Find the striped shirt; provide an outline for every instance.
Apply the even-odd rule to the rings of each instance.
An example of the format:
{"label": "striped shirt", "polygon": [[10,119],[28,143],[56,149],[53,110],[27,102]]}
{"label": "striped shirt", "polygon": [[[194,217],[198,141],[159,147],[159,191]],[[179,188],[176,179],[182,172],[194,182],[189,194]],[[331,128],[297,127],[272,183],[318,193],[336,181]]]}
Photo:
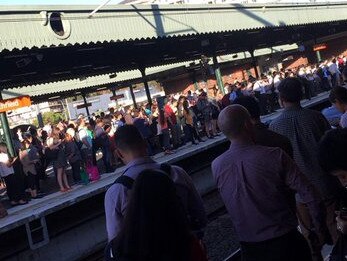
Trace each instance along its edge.
{"label": "striped shirt", "polygon": [[324,199],[328,199],[334,196],[335,183],[332,177],[328,176],[320,167],[318,159],[318,143],[326,131],[330,129],[330,124],[320,112],[302,108],[301,106],[297,106],[284,109],[281,115],[272,121],[270,125],[270,129],[288,138],[291,142],[293,149],[294,159],[300,169],[318,190],[323,198]]}

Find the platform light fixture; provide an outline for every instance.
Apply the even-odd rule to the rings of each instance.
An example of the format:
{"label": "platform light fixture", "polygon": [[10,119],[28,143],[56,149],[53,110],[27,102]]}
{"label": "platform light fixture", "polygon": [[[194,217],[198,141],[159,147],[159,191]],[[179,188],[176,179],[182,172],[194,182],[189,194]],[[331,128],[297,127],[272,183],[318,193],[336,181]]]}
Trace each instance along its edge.
{"label": "platform light fixture", "polygon": [[111,79],[116,78],[117,77],[117,73],[112,73],[114,74],[110,74],[109,77]]}

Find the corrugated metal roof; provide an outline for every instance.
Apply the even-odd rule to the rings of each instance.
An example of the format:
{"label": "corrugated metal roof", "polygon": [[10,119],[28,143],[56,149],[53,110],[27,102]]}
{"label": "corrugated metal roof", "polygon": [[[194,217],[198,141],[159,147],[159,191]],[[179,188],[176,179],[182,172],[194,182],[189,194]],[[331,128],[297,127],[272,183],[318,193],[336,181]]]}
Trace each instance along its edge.
{"label": "corrugated metal roof", "polygon": [[[343,20],[347,20],[347,3],[330,4],[285,5],[243,5],[239,4],[219,5],[186,5],[160,6],[156,5],[148,6],[110,6],[100,11],[91,19],[86,18],[92,7],[56,6],[49,6],[25,7],[21,8],[4,6],[0,7],[0,51],[18,49],[38,47],[63,46],[87,43],[122,41],[129,41],[139,39],[151,39],[165,37],[181,36],[251,29],[278,26],[286,26]],[[52,12],[62,11],[65,31],[70,31],[65,37],[58,36],[52,31],[49,18]]]}
{"label": "corrugated metal roof", "polygon": [[[109,78],[110,74],[97,76],[93,77],[88,77],[84,79],[76,79],[35,85],[26,86],[15,88],[2,90],[3,99],[6,99],[24,95],[28,95],[31,97],[35,97],[50,94],[55,94],[59,95],[61,93],[68,92],[73,90],[77,92],[81,90],[96,87],[103,87],[103,85],[109,85],[113,83],[116,85],[116,83],[138,79],[141,81],[141,74],[139,70],[131,70],[133,71],[119,72],[115,78]],[[162,66],[147,68],[146,71],[147,76],[151,76],[151,75],[182,66],[186,66],[190,63],[184,62],[186,63],[179,63]]]}
{"label": "corrugated metal roof", "polygon": [[[10,89],[6,89],[2,91],[3,98],[6,99],[24,95],[29,95],[30,97],[34,97],[52,94],[58,94],[74,90],[77,92],[81,90],[96,87],[103,87],[103,85],[108,85],[133,80],[137,79],[141,82],[141,74],[139,70],[131,70],[133,71],[119,72],[115,78],[110,79],[109,74],[86,78],[82,80],[78,79],[56,82],[52,82],[44,84],[26,86]],[[196,61],[192,61],[148,68],[146,70],[146,75],[149,76],[173,69],[183,66],[189,66],[190,62],[200,63],[197,59]],[[255,56],[260,56],[272,53],[294,50],[299,47],[295,44],[290,45],[283,45],[271,48],[266,48],[255,50]],[[251,57],[247,51],[246,53],[237,53],[237,56],[231,55],[218,56],[218,62],[222,64],[228,62]]]}

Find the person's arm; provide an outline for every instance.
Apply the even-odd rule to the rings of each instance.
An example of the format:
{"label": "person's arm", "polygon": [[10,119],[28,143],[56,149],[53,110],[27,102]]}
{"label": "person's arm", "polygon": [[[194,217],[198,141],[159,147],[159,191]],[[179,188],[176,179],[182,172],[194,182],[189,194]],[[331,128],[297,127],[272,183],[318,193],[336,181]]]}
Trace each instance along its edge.
{"label": "person's arm", "polygon": [[57,144],[54,144],[53,138],[49,138],[47,141],[47,147],[52,150],[57,149],[61,143],[61,140],[59,140]]}
{"label": "person's arm", "polygon": [[84,129],[80,129],[78,132],[79,137],[83,144],[89,149],[91,147],[87,139],[88,135],[86,130]]}
{"label": "person's arm", "polygon": [[5,163],[7,167],[12,167],[17,160],[18,160],[18,156],[15,157],[11,159],[8,157],[8,161],[6,162]]}
{"label": "person's arm", "polygon": [[122,222],[123,221],[126,202],[126,192],[124,186],[117,184],[113,184],[107,191],[105,195],[104,205],[105,209],[106,224],[106,228],[108,237],[108,241],[110,241],[118,235],[120,231]]}
{"label": "person's arm", "polygon": [[285,182],[288,187],[297,192],[300,197],[302,203],[307,204],[314,226],[315,232],[323,245],[324,243],[325,237],[327,234],[327,229],[325,219],[325,209],[322,200],[317,192],[313,186],[299,169],[295,163],[284,151],[280,150],[281,155],[280,155],[282,163],[282,169]]}

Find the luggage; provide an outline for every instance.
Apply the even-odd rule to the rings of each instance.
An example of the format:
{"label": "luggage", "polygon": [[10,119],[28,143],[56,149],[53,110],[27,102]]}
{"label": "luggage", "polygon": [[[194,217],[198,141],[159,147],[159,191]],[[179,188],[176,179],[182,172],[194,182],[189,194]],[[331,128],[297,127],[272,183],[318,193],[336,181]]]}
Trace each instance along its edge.
{"label": "luggage", "polygon": [[80,169],[80,174],[81,180],[85,186],[86,185],[89,183],[89,176],[84,168],[83,167]]}
{"label": "luggage", "polygon": [[87,163],[87,165],[86,170],[89,176],[90,181],[96,181],[100,179],[100,174],[98,169],[97,166],[94,165],[90,163]]}

